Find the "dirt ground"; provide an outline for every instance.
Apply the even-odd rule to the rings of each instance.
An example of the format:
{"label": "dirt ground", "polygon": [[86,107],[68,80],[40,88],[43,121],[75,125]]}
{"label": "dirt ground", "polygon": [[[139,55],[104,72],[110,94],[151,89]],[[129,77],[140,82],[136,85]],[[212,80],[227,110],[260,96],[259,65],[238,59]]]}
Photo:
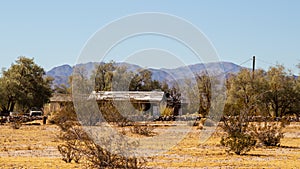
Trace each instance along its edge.
{"label": "dirt ground", "polygon": [[[180,143],[172,148],[167,152],[149,159],[147,166],[150,168],[299,168],[300,164],[300,123],[293,123],[285,129],[285,137],[281,142],[281,146],[268,148],[264,147],[258,147],[251,151],[245,155],[240,156],[226,153],[224,148],[220,146],[219,142],[222,134],[220,128],[206,143],[200,143],[199,138],[201,131],[194,128],[191,131]],[[28,126],[24,125],[19,129],[13,129],[8,125],[0,125],[0,168],[57,168],[85,168],[81,164],[73,163],[65,163],[62,159],[56,147],[60,144],[60,140],[56,138],[59,133],[59,127],[52,125]],[[158,133],[163,129],[158,127],[154,130]]]}

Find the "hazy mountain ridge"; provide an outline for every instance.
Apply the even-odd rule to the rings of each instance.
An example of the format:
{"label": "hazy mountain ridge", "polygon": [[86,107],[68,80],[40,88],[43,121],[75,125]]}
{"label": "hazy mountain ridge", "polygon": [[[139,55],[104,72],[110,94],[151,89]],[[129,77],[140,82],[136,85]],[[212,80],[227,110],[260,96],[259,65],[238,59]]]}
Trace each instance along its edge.
{"label": "hazy mountain ridge", "polygon": [[[206,70],[210,72],[215,72],[220,71],[220,66],[223,70],[222,69],[221,73],[227,75],[230,73],[236,73],[240,71],[243,67],[233,63],[229,62],[216,62],[212,63],[201,63],[185,66],[187,67],[180,67],[172,69],[160,68],[161,69],[148,68],[152,73],[152,77],[154,80],[171,82],[178,80],[183,79],[188,76],[192,76],[192,72],[194,74],[206,73]],[[54,78],[53,86],[58,85],[64,84],[68,86],[68,80],[70,75],[71,77],[74,68],[69,65],[61,65],[63,66],[58,66],[51,69],[50,71],[46,72],[46,75]],[[75,65],[81,67],[81,66],[85,68],[89,74],[93,72],[97,66],[102,63],[96,62],[90,62],[88,63]],[[123,62],[115,64],[118,66],[126,66],[129,71],[136,72],[143,67],[137,65]]]}
{"label": "hazy mountain ridge", "polygon": [[47,74],[45,75],[50,76],[54,78],[53,85],[53,86],[57,85],[64,84],[68,86],[68,80],[70,75],[72,75],[73,69],[70,65],[65,64],[65,65],[58,66],[51,69],[51,70],[45,73]]}

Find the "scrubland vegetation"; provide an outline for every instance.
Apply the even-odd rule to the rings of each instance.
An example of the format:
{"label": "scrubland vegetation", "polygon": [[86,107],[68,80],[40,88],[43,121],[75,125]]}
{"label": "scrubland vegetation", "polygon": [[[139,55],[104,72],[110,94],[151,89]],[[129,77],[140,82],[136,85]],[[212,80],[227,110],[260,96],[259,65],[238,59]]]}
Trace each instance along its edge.
{"label": "scrubland vegetation", "polygon": [[[70,77],[70,84],[79,78],[80,85],[87,87],[92,79],[95,84],[95,88],[87,90],[98,91],[111,91],[115,87],[119,90],[144,91],[161,90],[168,94],[164,107],[160,107],[160,117],[140,118],[148,120],[135,121],[122,116],[126,109],[119,110],[112,101],[98,102],[98,107],[102,114],[97,114],[90,112],[84,112],[90,116],[89,121],[79,121],[73,103],[64,104],[59,111],[50,113],[46,125],[31,125],[35,124],[41,124],[41,120],[28,123],[21,121],[10,122],[4,121],[0,127],[0,167],[5,168],[161,168],[203,168],[208,167],[289,168],[297,168],[300,164],[300,124],[299,120],[300,110],[299,104],[300,96],[300,80],[280,65],[273,67],[266,71],[260,70],[251,71],[247,69],[242,70],[237,74],[229,74],[224,87],[213,88],[211,84],[221,84],[217,77],[210,77],[206,74],[200,72],[196,76],[196,84],[191,83],[190,79],[185,79],[185,84],[169,84],[152,80],[151,70],[139,70],[137,74],[129,71],[124,67],[117,67],[113,62],[101,64],[96,68],[91,77],[87,77],[87,73],[82,68],[79,76]],[[53,93],[60,93],[71,94],[74,89],[63,86],[56,86],[51,89],[51,78],[43,76],[45,71],[30,59],[21,56],[12,67],[3,71],[0,81],[0,99],[1,111],[3,115],[14,110],[26,115],[31,107],[41,108],[49,99]],[[135,155],[132,151],[139,143],[130,141],[127,137],[138,138],[150,138],[159,135],[171,126],[176,124],[174,120],[184,121],[192,130],[176,145],[167,151],[152,157],[143,157]],[[119,135],[111,134],[100,138],[100,144],[90,136],[96,133],[82,128],[81,124],[87,124],[88,127],[100,126],[104,123],[117,131]],[[218,100],[221,96],[212,99],[212,90],[225,91],[226,97],[224,109],[220,117],[220,121],[215,121],[216,118],[211,116],[210,111],[218,111]],[[132,103],[136,114],[145,117],[150,103]],[[188,104],[185,108],[181,107],[182,96],[191,97],[187,100],[200,99],[194,104]],[[199,139],[203,132],[216,129],[212,135],[205,143]],[[183,115],[175,114],[175,110],[181,108]],[[118,78],[120,83],[116,83],[113,78]],[[172,135],[178,135],[177,131],[173,131]],[[129,84],[126,89],[122,83]],[[180,91],[179,85],[183,85]],[[188,121],[183,119],[193,119]]]}

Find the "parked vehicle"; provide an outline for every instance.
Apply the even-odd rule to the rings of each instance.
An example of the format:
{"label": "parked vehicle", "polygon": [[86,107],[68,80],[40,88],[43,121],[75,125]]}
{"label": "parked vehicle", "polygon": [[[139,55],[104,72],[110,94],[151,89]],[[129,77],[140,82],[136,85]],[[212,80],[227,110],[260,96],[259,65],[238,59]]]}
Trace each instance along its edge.
{"label": "parked vehicle", "polygon": [[43,116],[43,112],[39,110],[32,110],[29,112],[29,116]]}

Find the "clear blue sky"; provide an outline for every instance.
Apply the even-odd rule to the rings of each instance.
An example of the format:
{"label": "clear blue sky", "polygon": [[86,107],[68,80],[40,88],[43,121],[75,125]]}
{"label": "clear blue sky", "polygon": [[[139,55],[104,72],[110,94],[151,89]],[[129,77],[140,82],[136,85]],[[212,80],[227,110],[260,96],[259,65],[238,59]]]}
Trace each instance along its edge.
{"label": "clear blue sky", "polygon": [[[240,64],[255,55],[258,59],[257,66],[265,69],[272,65],[277,63],[282,64],[298,73],[294,66],[300,62],[300,1],[294,0],[254,0],[250,1],[212,0],[206,1],[196,0],[192,1],[158,0],[150,0],[146,1],[136,0],[102,1],[60,1],[56,0],[48,1],[32,1],[34,0],[20,1],[22,0],[0,1],[0,53],[1,61],[0,67],[8,67],[20,56],[34,57],[36,62],[47,70],[59,65],[66,64],[73,65],[76,61],[79,54],[82,48],[86,42],[95,32],[108,23],[121,17],[132,14],[142,12],[160,12],[167,13],[181,17],[189,21],[199,28],[210,40],[217,50],[221,60],[225,61],[229,61]],[[251,66],[250,61],[242,66]]]}

